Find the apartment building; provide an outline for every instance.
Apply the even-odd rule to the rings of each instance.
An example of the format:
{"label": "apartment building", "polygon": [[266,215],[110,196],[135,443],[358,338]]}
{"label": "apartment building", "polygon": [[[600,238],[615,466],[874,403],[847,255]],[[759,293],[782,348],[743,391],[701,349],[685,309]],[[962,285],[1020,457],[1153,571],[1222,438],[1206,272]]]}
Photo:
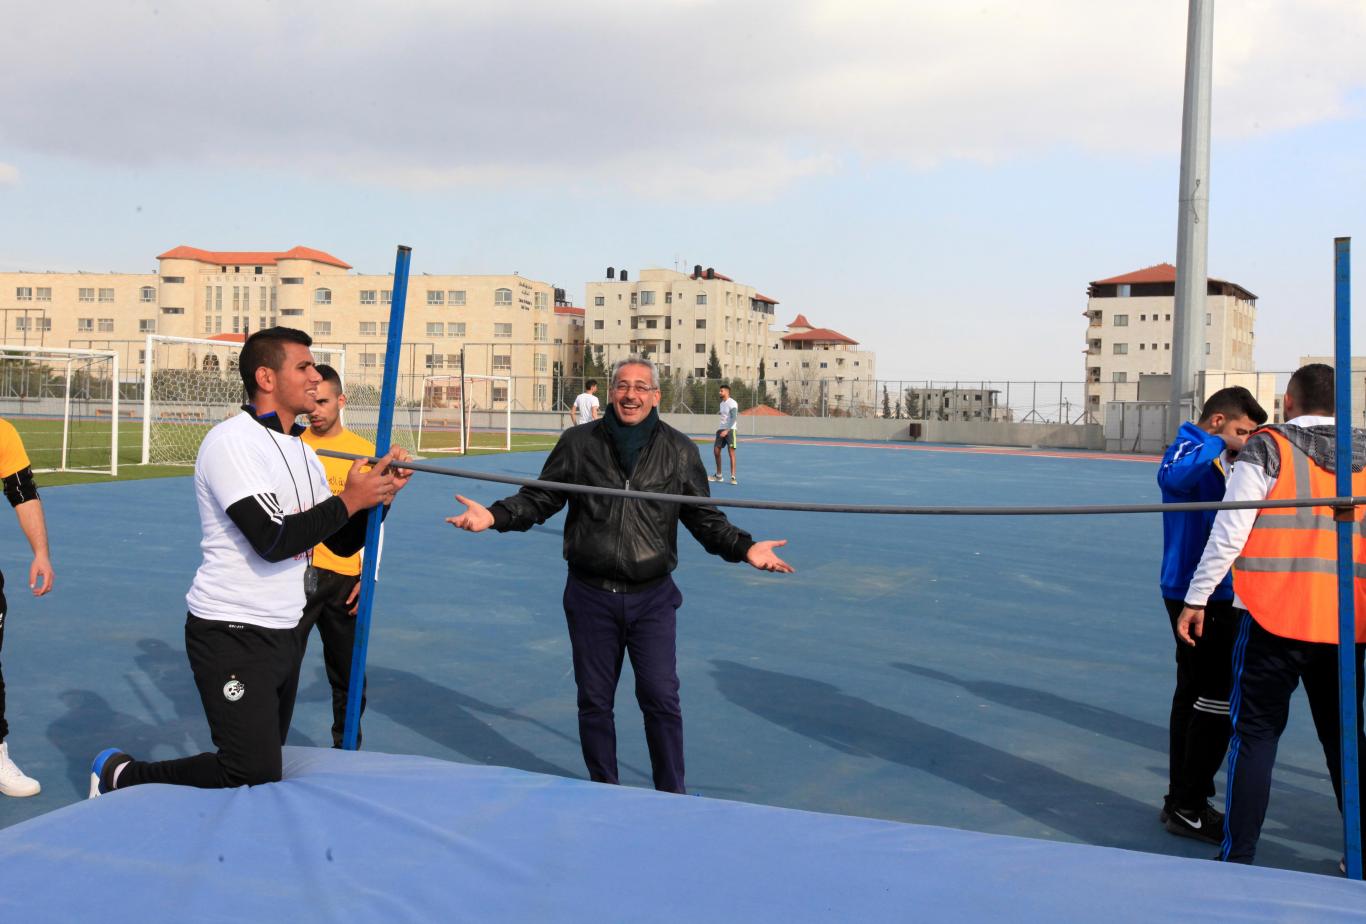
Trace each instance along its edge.
{"label": "apartment building", "polygon": [[[1113,401],[1137,401],[1139,376],[1171,374],[1176,271],[1172,264],[1164,263],[1125,274],[1093,281],[1088,286],[1085,370],[1087,411],[1099,418],[1103,405]],[[1238,283],[1209,278],[1204,312],[1206,337],[1202,370],[1208,372],[1208,381],[1222,381],[1225,373],[1252,373],[1256,296]]]}
{"label": "apartment building", "polygon": [[782,395],[785,389],[793,413],[808,409],[821,413],[836,412],[840,409],[863,412],[880,400],[876,380],[876,357],[873,351],[860,349],[857,341],[837,331],[813,326],[803,314],[798,314],[783,333],[772,332],[765,372],[771,394],[775,386]]}
{"label": "apartment building", "polygon": [[1011,409],[1000,403],[1000,390],[988,388],[951,388],[914,387],[906,389],[905,396],[907,417],[914,420],[963,421],[1010,421],[1014,418]]}
{"label": "apartment building", "polygon": [[704,378],[711,349],[715,348],[724,377],[757,381],[760,366],[771,343],[770,330],[777,301],[710,268],[697,265],[691,274],[665,269],[643,269],[638,280],[630,280],[628,271],[608,267],[605,279],[587,283],[585,339],[595,347],[601,346],[607,365],[628,355],[644,355],[658,363],[663,374]]}
{"label": "apartment building", "polygon": [[[393,275],[356,274],[348,263],[322,251],[300,246],[284,251],[211,251],[181,245],[159,255],[155,274],[0,272],[0,320],[3,343],[123,350],[122,365],[136,376],[143,359],[142,342],[149,333],[201,338],[243,333],[278,324],[302,329],[321,343],[346,349],[348,379],[378,383],[384,362],[393,285]],[[562,299],[550,284],[514,275],[420,275],[409,277],[403,353],[399,364],[409,400],[416,398],[422,377],[458,371],[463,350],[466,372],[515,376],[514,391],[497,393],[497,402],[512,401],[514,408],[537,409],[549,407],[553,362],[562,361],[566,370],[582,359],[566,341],[554,304]]]}

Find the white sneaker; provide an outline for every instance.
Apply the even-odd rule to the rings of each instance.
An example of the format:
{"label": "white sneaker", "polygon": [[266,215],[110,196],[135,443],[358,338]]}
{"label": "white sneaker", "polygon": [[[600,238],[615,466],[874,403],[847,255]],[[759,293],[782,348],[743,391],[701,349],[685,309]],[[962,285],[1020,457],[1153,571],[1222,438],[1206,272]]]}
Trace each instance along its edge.
{"label": "white sneaker", "polygon": [[12,797],[29,797],[39,794],[41,787],[38,781],[25,775],[15,763],[9,757],[6,743],[0,743],[0,793]]}
{"label": "white sneaker", "polygon": [[709,477],[709,481],[714,482],[720,482],[723,480],[723,476],[719,473]]}
{"label": "white sneaker", "polygon": [[730,484],[734,485],[738,485],[738,480],[733,474],[730,479]]}

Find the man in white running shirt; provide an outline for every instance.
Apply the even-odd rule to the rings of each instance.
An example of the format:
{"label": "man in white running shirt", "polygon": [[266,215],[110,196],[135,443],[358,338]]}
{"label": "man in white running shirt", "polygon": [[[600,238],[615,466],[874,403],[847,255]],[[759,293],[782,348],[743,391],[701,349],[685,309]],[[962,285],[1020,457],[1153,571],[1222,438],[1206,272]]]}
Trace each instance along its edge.
{"label": "man in white running shirt", "polygon": [[714,444],[715,473],[710,480],[714,482],[723,481],[721,451],[723,446],[728,448],[731,472],[730,484],[738,484],[736,473],[736,435],[739,411],[738,404],[730,395],[730,388],[726,385],[721,385],[719,389],[720,397],[718,427]]}
{"label": "man in white running shirt", "polygon": [[573,419],[575,425],[590,423],[599,416],[599,401],[595,394],[597,389],[597,384],[595,380],[589,379],[585,384],[585,390],[575,400],[573,407]]}

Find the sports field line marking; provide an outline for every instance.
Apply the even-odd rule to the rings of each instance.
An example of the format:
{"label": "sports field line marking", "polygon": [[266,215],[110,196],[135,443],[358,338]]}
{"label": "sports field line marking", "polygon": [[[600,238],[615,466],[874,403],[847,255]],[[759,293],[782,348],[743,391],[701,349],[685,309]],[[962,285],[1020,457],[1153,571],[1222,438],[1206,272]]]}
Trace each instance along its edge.
{"label": "sports field line marking", "polygon": [[[970,445],[957,446],[853,441],[818,440],[772,436],[754,436],[742,441],[748,443],[763,442],[774,445],[800,445],[903,451],[994,455],[1045,458],[1140,462],[1155,464],[1159,461],[1157,456],[1061,450],[1031,449],[1016,447],[997,447]],[[712,442],[710,437],[694,437],[697,442]]]}

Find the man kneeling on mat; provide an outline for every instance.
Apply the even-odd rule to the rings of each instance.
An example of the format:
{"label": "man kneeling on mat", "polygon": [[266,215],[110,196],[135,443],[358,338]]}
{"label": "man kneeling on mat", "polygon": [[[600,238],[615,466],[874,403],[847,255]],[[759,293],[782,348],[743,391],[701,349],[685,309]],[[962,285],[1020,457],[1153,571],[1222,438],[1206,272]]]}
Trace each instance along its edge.
{"label": "man kneeling on mat", "polygon": [[[488,508],[457,494],[466,511],[446,521],[466,531],[524,531],[545,521],[569,504],[562,551],[570,569],[563,598],[573,656],[582,751],[592,781],[618,783],[613,705],[624,652],[631,657],[656,790],[685,793],[682,727],[676,659],[676,612],[683,599],[670,575],[677,565],[677,525],[680,520],[707,551],[731,562],[745,561],[759,570],[790,573],[794,570],[773,552],[786,540],[756,542],[715,507],[671,504],[526,487]],[[653,363],[632,357],[615,364],[607,410],[601,419],[565,431],[540,472],[541,480],[682,495],[709,496],[707,477],[698,449],[688,437],[658,419],[659,383]]]}
{"label": "man kneeling on mat", "polygon": [[247,339],[240,356],[240,371],[249,400],[240,413],[215,426],[203,440],[196,460],[194,485],[203,532],[203,559],[187,596],[186,651],[217,752],[158,762],[137,761],[115,747],[102,751],[93,762],[90,797],[135,784],[164,783],[215,789],[272,782],[282,777],[282,747],[289,729],[299,679],[301,646],[297,628],[304,609],[310,550],[321,542],[340,557],[357,553],[363,545],[368,509],[391,501],[412,473],[388,467],[391,460],[408,461],[408,453],[396,448],[367,471],[359,460],[353,464],[340,495],[332,495],[325,471],[313,449],[302,442],[296,418],[314,410],[321,376],[315,368],[309,335],[297,330],[277,327],[259,331]]}

